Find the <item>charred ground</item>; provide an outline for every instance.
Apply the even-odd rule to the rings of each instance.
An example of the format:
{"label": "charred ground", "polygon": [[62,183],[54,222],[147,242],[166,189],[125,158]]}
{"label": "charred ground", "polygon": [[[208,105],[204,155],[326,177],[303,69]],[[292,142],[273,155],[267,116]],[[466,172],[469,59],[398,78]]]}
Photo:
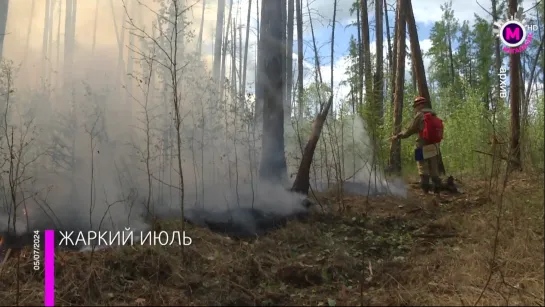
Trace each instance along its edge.
{"label": "charred ground", "polygon": [[[290,304],[313,305],[473,305],[482,296],[478,304],[543,305],[543,180],[541,176],[520,176],[511,180],[504,197],[504,208],[496,259],[492,261],[497,203],[488,200],[487,181],[465,180],[459,183],[464,194],[447,194],[440,200],[419,195],[416,184],[411,188],[407,200],[383,196],[374,198],[346,197],[341,200],[331,194],[319,195],[318,210],[305,220],[288,222],[287,226],[260,238],[249,240],[235,240],[200,227],[190,226],[187,231],[193,239],[193,244],[185,250],[185,264],[181,260],[181,247],[138,246],[92,253],[63,252],[58,254],[56,270],[57,303],[64,305],[177,305],[286,305]],[[9,306],[15,304],[19,277],[19,305],[42,305],[43,276],[33,271],[28,251],[24,250],[1,266],[0,299]],[[179,228],[177,222],[171,221],[159,225],[164,230]],[[483,293],[492,262],[497,269]],[[20,268],[17,275],[17,260]]]}

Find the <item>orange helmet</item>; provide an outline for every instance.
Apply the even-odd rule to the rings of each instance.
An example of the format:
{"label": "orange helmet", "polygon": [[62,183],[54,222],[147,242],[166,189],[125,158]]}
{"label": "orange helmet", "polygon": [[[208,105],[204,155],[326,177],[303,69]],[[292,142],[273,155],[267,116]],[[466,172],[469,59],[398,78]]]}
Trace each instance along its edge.
{"label": "orange helmet", "polygon": [[423,104],[428,103],[427,99],[421,96],[419,96],[415,98],[413,103],[413,107],[416,107]]}

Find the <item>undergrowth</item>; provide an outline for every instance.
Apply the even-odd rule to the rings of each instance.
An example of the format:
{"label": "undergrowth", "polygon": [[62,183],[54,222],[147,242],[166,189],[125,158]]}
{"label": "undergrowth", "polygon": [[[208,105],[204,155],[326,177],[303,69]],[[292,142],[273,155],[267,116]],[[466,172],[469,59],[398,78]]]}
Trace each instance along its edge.
{"label": "undergrowth", "polygon": [[[333,207],[330,214],[321,214],[318,209],[307,222],[290,222],[287,227],[253,240],[235,240],[192,226],[186,230],[193,240],[182,262],[180,246],[127,246],[120,249],[101,251],[94,254],[63,252],[57,255],[56,273],[57,303],[65,305],[177,305],[393,305],[474,305],[485,284],[492,265],[496,272],[478,305],[543,305],[543,176],[516,175],[509,183],[504,197],[505,201],[497,254],[493,262],[491,257],[496,215],[495,203],[488,200],[487,181],[474,180],[460,185],[465,194],[446,195],[441,199],[420,196],[415,186],[407,199],[380,197],[369,199],[354,196],[343,199],[351,206],[342,210],[340,203],[330,202]],[[43,276],[33,271],[29,250],[21,251],[21,277],[20,304],[42,305]],[[7,304],[15,303],[15,256],[6,262],[0,281],[0,299]],[[162,222],[159,228],[168,231],[180,228],[176,221]],[[319,195],[322,204],[336,199],[336,195]]]}

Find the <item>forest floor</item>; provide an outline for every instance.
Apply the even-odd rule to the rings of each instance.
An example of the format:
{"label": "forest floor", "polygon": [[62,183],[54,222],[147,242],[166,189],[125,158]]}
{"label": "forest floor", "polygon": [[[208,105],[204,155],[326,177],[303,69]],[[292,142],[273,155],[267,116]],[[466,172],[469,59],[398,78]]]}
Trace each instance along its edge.
{"label": "forest floor", "polygon": [[[328,208],[329,214],[314,214],[308,221],[292,222],[286,227],[254,241],[239,241],[199,228],[188,226],[186,231],[193,239],[193,244],[185,249],[183,262],[180,246],[129,246],[118,249],[93,253],[58,252],[56,264],[56,301],[58,305],[285,305],[495,305],[544,305],[544,191],[543,174],[537,175],[516,175],[511,178],[503,198],[500,231],[496,232],[498,201],[488,201],[488,181],[471,180],[457,183],[463,193],[456,195],[444,195],[440,198],[420,195],[417,184],[411,184],[408,199],[347,197],[340,201],[326,195],[319,196],[320,203]],[[33,271],[28,251],[21,254],[17,275],[17,257],[10,258],[0,270],[0,303],[10,305],[33,305],[43,305],[43,275]],[[164,230],[175,229],[180,226],[171,221],[160,226]],[[497,232],[498,244],[493,249]],[[492,267],[494,274],[489,278]]]}

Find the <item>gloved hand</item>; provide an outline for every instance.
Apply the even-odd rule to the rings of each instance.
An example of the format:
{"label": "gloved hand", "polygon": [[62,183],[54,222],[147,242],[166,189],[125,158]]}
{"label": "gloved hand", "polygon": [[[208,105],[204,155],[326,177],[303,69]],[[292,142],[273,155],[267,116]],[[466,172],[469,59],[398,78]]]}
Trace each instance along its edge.
{"label": "gloved hand", "polygon": [[390,141],[392,142],[398,139],[399,139],[400,135],[398,134],[391,136]]}

